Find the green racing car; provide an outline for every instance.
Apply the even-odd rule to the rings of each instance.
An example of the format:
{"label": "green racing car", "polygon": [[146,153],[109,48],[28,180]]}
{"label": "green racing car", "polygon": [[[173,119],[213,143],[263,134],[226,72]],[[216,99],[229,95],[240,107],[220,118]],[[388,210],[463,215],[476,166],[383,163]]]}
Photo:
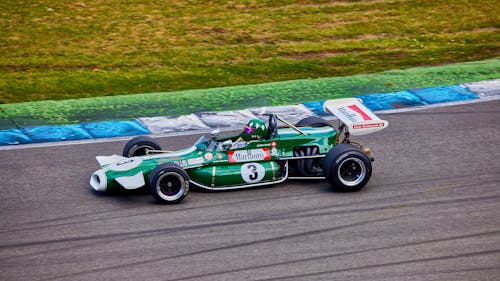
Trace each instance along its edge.
{"label": "green racing car", "polygon": [[[147,186],[155,199],[162,203],[178,203],[188,194],[191,184],[209,190],[222,190],[246,188],[280,183],[288,179],[324,179],[338,191],[357,191],[367,183],[371,176],[373,159],[369,148],[349,139],[351,135],[362,135],[378,131],[387,127],[388,122],[379,118],[356,98],[329,100],[324,103],[324,109],[337,117],[340,125],[336,128],[328,121],[315,116],[308,117],[293,125],[276,114],[270,114],[267,122],[257,119],[250,120],[239,135],[220,137],[218,131],[214,131],[208,136],[202,136],[193,146],[177,151],[164,151],[155,139],[141,135],[128,141],[123,150],[122,156],[117,155],[96,157],[101,167],[91,175],[90,184],[94,190],[101,192],[123,188],[129,190]],[[278,127],[278,121],[284,124]]]}

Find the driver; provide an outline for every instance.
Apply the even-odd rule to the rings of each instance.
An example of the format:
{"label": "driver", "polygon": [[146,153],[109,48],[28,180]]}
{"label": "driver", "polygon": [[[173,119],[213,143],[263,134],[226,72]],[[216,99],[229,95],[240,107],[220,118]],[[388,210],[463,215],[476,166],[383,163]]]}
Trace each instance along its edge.
{"label": "driver", "polygon": [[267,128],[264,122],[259,119],[251,119],[246,125],[243,130],[239,136],[234,142],[230,138],[222,143],[219,149],[223,149],[223,150],[231,148],[236,148],[241,145],[245,146],[247,142],[256,140],[260,140],[266,137],[268,134]]}
{"label": "driver", "polygon": [[246,141],[259,140],[264,138],[267,136],[268,132],[267,128],[265,124],[262,120],[258,119],[251,119],[246,125],[243,130],[238,140],[242,139],[242,140]]}
{"label": "driver", "polygon": [[219,149],[226,149],[238,147],[238,143],[241,145],[246,145],[246,142],[257,140],[260,140],[266,137],[268,133],[266,125],[262,120],[258,119],[252,119],[246,124],[238,138],[234,142],[229,139],[222,143]]}

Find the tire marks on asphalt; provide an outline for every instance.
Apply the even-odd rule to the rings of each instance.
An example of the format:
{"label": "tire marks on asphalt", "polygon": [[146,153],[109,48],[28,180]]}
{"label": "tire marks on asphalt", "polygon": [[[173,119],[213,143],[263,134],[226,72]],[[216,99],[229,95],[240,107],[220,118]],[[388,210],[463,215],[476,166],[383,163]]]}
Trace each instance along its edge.
{"label": "tire marks on asphalt", "polygon": [[[360,250],[343,252],[300,259],[295,259],[290,261],[256,266],[235,269],[198,275],[194,275],[175,279],[165,279],[171,281],[196,280],[205,277],[222,275],[232,273],[238,273],[243,271],[258,270],[277,266],[288,265],[299,263],[316,261],[324,259],[337,258],[344,256],[356,254],[365,253],[382,250],[387,250],[397,248],[422,245],[463,239],[484,236],[494,236],[500,234],[500,229],[495,231],[491,231],[458,236],[452,236],[443,238],[399,244],[380,247],[376,247]],[[292,276],[301,278],[310,276]],[[264,280],[275,280],[273,279],[261,279]],[[288,278],[287,276],[282,278]],[[317,275],[322,275],[322,273]]]}

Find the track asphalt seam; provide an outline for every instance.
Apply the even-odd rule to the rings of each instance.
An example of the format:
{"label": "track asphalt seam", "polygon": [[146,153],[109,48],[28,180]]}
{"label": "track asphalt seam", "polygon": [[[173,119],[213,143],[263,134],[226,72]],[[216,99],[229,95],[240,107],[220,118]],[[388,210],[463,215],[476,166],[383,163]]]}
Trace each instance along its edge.
{"label": "track asphalt seam", "polygon": [[[50,146],[68,143],[75,144],[98,140],[106,141],[123,139],[138,135],[149,135],[156,137],[172,135],[205,133],[216,128],[222,128],[226,131],[237,129],[244,125],[251,118],[265,118],[265,114],[272,112],[278,113],[290,122],[294,123],[305,117],[312,116],[327,117],[331,116],[323,111],[323,100],[295,105],[251,108],[243,110],[212,112],[199,112],[186,115],[176,116],[143,117],[133,120],[128,120],[93,122],[86,122],[77,124],[56,126],[41,126],[0,130],[0,149],[40,146]],[[470,102],[500,99],[500,79],[454,85],[416,89],[412,89],[396,92],[370,94],[358,96],[368,108],[379,113],[391,113],[433,107],[437,107]]]}

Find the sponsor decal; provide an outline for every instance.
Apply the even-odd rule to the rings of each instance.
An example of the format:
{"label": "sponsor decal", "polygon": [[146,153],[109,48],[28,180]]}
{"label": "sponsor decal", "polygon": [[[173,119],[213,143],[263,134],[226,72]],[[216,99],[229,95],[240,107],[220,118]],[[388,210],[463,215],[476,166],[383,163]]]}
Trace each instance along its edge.
{"label": "sponsor decal", "polygon": [[187,163],[190,165],[197,165],[202,164],[204,163],[204,159],[202,157],[198,157],[196,158],[192,158],[187,160]]}
{"label": "sponsor decal", "polygon": [[[177,160],[173,161],[169,161],[176,164],[182,167],[186,167],[188,164],[189,163],[185,160]],[[169,162],[168,160],[167,162]]]}
{"label": "sponsor decal", "polygon": [[110,164],[107,168],[112,171],[125,171],[133,169],[139,166],[142,162],[142,160],[137,158],[132,158],[134,159],[129,159]]}
{"label": "sponsor decal", "polygon": [[223,159],[224,155],[220,153],[219,152],[216,156],[216,158],[220,160],[221,159]]}
{"label": "sponsor decal", "polygon": [[205,159],[209,161],[213,159],[213,154],[208,152],[209,153],[207,153],[204,155]]}
{"label": "sponsor decal", "polygon": [[265,169],[261,164],[257,163],[246,163],[242,165],[240,170],[242,178],[245,182],[250,183],[256,183],[261,182],[265,175]]}
{"label": "sponsor decal", "polygon": [[161,160],[160,159],[159,164],[166,163],[174,163],[182,167],[187,167],[191,165],[200,165],[204,163],[205,161],[203,157],[195,157],[197,158],[186,159],[188,160],[183,159],[175,160],[167,159]]}
{"label": "sponsor decal", "polygon": [[269,143],[259,144],[255,145],[258,147],[270,147],[275,148],[277,146],[277,142],[275,141],[273,141]]}
{"label": "sponsor decal", "polygon": [[278,153],[276,148],[272,148],[271,151],[271,155],[273,156],[277,156]]}
{"label": "sponsor decal", "polygon": [[363,120],[368,121],[373,119],[369,116],[356,105],[351,105],[349,106],[348,107],[348,108],[358,113],[363,119]]}
{"label": "sponsor decal", "polygon": [[126,165],[126,164],[134,162],[134,159],[129,159],[131,160],[119,161],[121,162],[116,162],[115,165],[118,166]]}
{"label": "sponsor decal", "polygon": [[353,129],[357,129],[372,128],[383,127],[386,125],[382,122],[378,122],[380,123],[363,124],[353,125]]}
{"label": "sponsor decal", "polygon": [[339,113],[340,113],[346,117],[349,120],[354,123],[355,122],[357,121],[357,115],[353,113],[349,112],[351,111],[344,107],[342,107],[338,109]]}
{"label": "sponsor decal", "polygon": [[270,150],[267,148],[264,148],[260,149],[241,150],[237,151],[230,151],[228,152],[229,162],[233,163],[238,162],[258,161],[261,160],[269,160],[270,158]]}
{"label": "sponsor decal", "polygon": [[174,163],[182,167],[184,167],[188,166],[188,161],[184,160],[167,160],[165,161],[164,162],[164,163],[168,163],[169,162]]}
{"label": "sponsor decal", "polygon": [[338,110],[339,114],[340,113],[349,120],[354,123],[357,122],[362,121],[360,120],[362,117],[362,120],[367,121],[373,120],[368,114],[363,111],[356,105],[349,105],[351,106],[344,107],[340,107]]}

